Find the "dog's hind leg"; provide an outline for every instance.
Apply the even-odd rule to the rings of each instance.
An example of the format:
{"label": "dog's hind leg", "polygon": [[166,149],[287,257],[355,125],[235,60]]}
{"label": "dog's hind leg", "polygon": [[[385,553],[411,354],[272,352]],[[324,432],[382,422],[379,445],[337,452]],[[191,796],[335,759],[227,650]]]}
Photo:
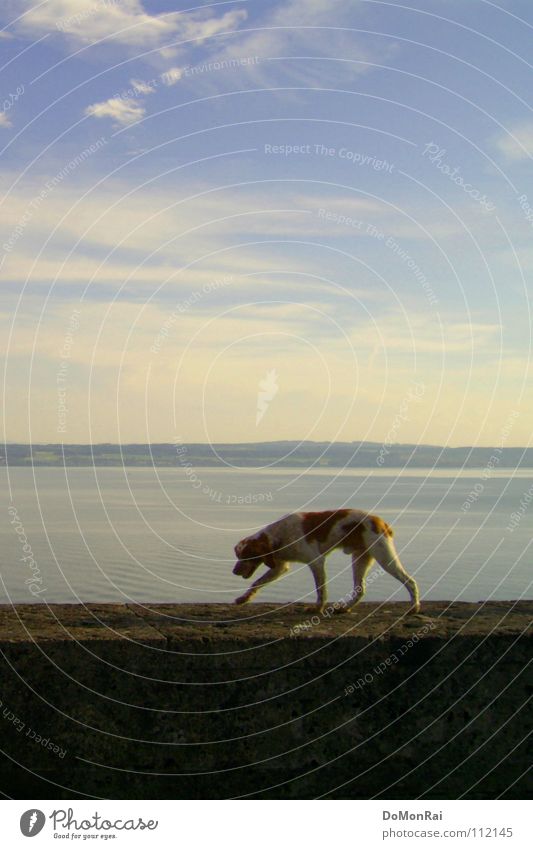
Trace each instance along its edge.
{"label": "dog's hind leg", "polygon": [[420,609],[420,603],[418,586],[416,580],[406,572],[401,562],[397,553],[392,539],[382,536],[372,545],[372,551],[376,559],[380,565],[386,572],[394,577],[405,585],[411,597],[412,606],[409,613],[418,613]]}
{"label": "dog's hind leg", "polygon": [[281,562],[270,568],[264,575],[254,582],[246,592],[235,600],[235,604],[242,604],[246,603],[252,599],[262,587],[269,583],[278,579],[289,569],[289,563],[285,562]]}

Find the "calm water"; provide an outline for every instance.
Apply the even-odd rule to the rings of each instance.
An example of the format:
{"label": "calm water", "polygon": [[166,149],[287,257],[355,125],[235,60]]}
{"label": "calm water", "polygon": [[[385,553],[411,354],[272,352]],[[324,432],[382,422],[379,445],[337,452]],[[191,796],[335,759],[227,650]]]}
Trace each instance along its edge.
{"label": "calm water", "polygon": [[[526,509],[513,533],[505,528],[531,484],[531,471],[499,472],[483,482],[479,471],[365,470],[336,471],[196,469],[196,479],[187,478],[183,469],[90,469],[14,468],[1,471],[5,502],[1,524],[0,602],[144,601],[231,601],[244,590],[245,582],[231,574],[234,544],[243,536],[293,510],[352,506],[379,513],[395,526],[397,545],[406,568],[417,578],[423,598],[464,600],[532,598],[531,571],[531,537],[533,503]],[[311,575],[307,567],[294,565],[288,575],[258,596],[264,601],[315,600]],[[350,558],[337,552],[329,558],[330,598],[342,597],[351,587]],[[369,586],[367,599],[408,599],[404,590],[393,578],[383,574]],[[477,492],[467,513],[460,509],[477,484]],[[40,582],[33,586],[43,591],[35,597],[30,590],[29,583],[36,576]],[[27,540],[25,552],[15,528],[25,533]]]}

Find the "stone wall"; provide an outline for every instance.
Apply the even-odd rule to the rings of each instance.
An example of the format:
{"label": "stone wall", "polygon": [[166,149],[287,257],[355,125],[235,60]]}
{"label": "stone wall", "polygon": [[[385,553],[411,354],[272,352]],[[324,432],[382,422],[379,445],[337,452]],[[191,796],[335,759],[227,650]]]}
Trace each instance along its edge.
{"label": "stone wall", "polygon": [[0,605],[0,648],[2,653],[0,744],[3,754],[0,790],[13,798],[426,798],[522,798],[529,795],[527,738],[531,717],[527,703],[533,689],[530,671],[533,602],[447,603],[426,603],[423,616],[405,617],[406,604],[361,604],[355,614],[318,619],[305,605],[183,605]]}

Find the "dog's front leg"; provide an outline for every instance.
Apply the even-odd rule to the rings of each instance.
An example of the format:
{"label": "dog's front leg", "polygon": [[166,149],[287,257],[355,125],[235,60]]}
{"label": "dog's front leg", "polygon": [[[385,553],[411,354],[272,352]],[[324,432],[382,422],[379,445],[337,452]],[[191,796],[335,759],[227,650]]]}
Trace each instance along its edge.
{"label": "dog's front leg", "polygon": [[325,558],[321,556],[317,558],[308,564],[312,572],[314,578],[317,595],[317,610],[319,613],[323,613],[327,599],[327,592],[325,568]]}
{"label": "dog's front leg", "polygon": [[244,604],[250,601],[257,593],[261,587],[281,577],[289,568],[289,563],[278,563],[269,569],[264,575],[254,582],[246,592],[235,600],[235,604]]}

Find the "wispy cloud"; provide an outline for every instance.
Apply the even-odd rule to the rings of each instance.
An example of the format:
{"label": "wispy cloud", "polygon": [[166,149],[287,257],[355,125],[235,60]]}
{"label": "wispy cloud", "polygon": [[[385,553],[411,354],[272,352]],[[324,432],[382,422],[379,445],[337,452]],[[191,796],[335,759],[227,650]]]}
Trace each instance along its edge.
{"label": "wispy cloud", "polygon": [[[306,274],[323,273],[311,256],[298,257],[284,251],[282,260],[268,246],[270,239],[316,239],[323,245],[339,245],[360,257],[380,243],[364,233],[368,221],[387,235],[393,234],[397,244],[428,270],[409,240],[424,241],[426,234],[408,218],[400,219],[396,210],[376,200],[343,198],[327,193],[294,191],[290,184],[284,184],[274,193],[270,186],[252,186],[235,193],[231,188],[210,192],[202,182],[180,183],[189,200],[177,202],[175,190],[161,185],[134,191],[127,181],[108,179],[105,184],[89,191],[91,182],[64,182],[47,196],[43,214],[27,216],[47,179],[45,174],[12,191],[0,207],[0,225],[6,239],[22,221],[24,230],[14,249],[6,257],[3,272],[11,282],[23,280],[30,274],[32,281],[53,280],[65,263],[59,279],[81,284],[95,276],[95,282],[126,280],[130,275],[136,283],[164,283],[206,253],[220,251],[208,264],[211,275],[224,272],[246,275],[283,269]],[[458,231],[446,231],[438,209],[429,204],[416,212],[427,230],[436,236],[458,239]],[[361,272],[357,284],[352,280],[349,291],[364,297],[386,295]],[[361,230],[321,218],[320,209],[363,221]],[[287,284],[284,277],[262,280],[262,287],[270,291]],[[184,272],[187,279],[204,272],[207,266],[202,262]],[[100,116],[117,118],[109,104],[97,104]],[[53,233],[54,241],[36,261],[37,248]],[[324,295],[331,303],[334,293],[331,286],[323,281]],[[81,246],[67,259],[64,248],[77,242]],[[228,245],[251,241],[251,245],[228,250]],[[395,269],[412,274],[398,259]],[[386,258],[393,260],[395,255],[385,249]],[[143,265],[142,260],[154,251],[154,255]],[[109,250],[113,250],[113,259],[105,258]],[[6,174],[6,185],[13,176]]]}
{"label": "wispy cloud", "polygon": [[135,79],[131,79],[130,82],[134,89],[141,94],[149,94],[155,91],[154,86],[150,84],[143,80]]}
{"label": "wispy cloud", "polygon": [[[354,13],[361,5],[358,0],[347,3],[343,0],[287,0],[267,5],[267,11],[257,21],[257,28],[235,34],[222,45],[213,44],[210,59],[221,61],[233,57],[258,57],[259,61],[246,69],[258,84],[268,84],[274,66],[279,76],[297,84],[325,84],[333,80],[337,83],[341,77],[367,73],[370,61],[381,62],[396,51],[396,47],[385,46],[380,39],[379,49],[374,48],[369,39],[358,38],[350,29],[354,19]],[[319,61],[345,55],[351,61],[343,62]],[[299,56],[306,56],[307,62],[300,61]],[[208,86],[213,84],[206,79],[202,83]]]}
{"label": "wispy cloud", "polygon": [[49,0],[39,3],[34,0],[23,0],[26,10],[17,25],[20,30],[35,35],[46,33],[56,33],[65,35],[78,42],[88,44],[105,39],[118,43],[135,47],[156,47],[167,42],[193,39],[200,42],[219,32],[239,25],[246,17],[246,10],[234,10],[217,17],[210,9],[202,9],[189,12],[172,12],[164,14],[148,14],[140,0],[72,0]]}
{"label": "wispy cloud", "polygon": [[108,100],[92,104],[85,109],[85,115],[92,116],[98,118],[112,118],[114,122],[115,127],[127,126],[139,120],[144,116],[146,111],[141,102],[132,98],[110,98]]}
{"label": "wispy cloud", "polygon": [[[356,0],[347,5],[344,0],[286,0],[266,5],[264,10],[257,12],[249,28],[241,30],[239,26],[246,17],[246,12],[240,10],[227,13],[221,17],[202,21],[200,29],[197,21],[190,20],[182,24],[182,31],[187,39],[195,39],[197,44],[225,31],[229,33],[228,38],[208,40],[203,63],[198,69],[219,70],[236,67],[257,85],[270,85],[274,73],[276,80],[285,79],[298,84],[325,84],[339,81],[339,76],[351,78],[355,75],[368,72],[372,62],[383,61],[398,49],[393,45],[374,47],[370,40],[356,37],[348,25],[353,22],[353,11],[361,4]],[[178,55],[182,64],[166,69],[161,78],[165,85],[170,86],[188,77],[205,91],[216,89],[224,75],[205,73],[189,74],[187,46],[174,46],[170,43],[159,50],[160,57],[175,60]],[[341,63],[328,61],[333,57],[346,55],[350,60]],[[299,57],[306,55],[307,61],[303,63]]]}
{"label": "wispy cloud", "polygon": [[12,126],[12,124],[8,116],[5,112],[0,112],[0,127],[3,127],[8,128]]}
{"label": "wispy cloud", "polygon": [[507,132],[496,138],[495,143],[497,147],[505,156],[508,160],[515,161],[521,161],[533,158],[533,122],[527,122],[509,127]]}
{"label": "wispy cloud", "polygon": [[183,74],[183,69],[178,67],[171,67],[161,74],[161,79],[164,85],[169,86],[175,85],[181,78]]}

